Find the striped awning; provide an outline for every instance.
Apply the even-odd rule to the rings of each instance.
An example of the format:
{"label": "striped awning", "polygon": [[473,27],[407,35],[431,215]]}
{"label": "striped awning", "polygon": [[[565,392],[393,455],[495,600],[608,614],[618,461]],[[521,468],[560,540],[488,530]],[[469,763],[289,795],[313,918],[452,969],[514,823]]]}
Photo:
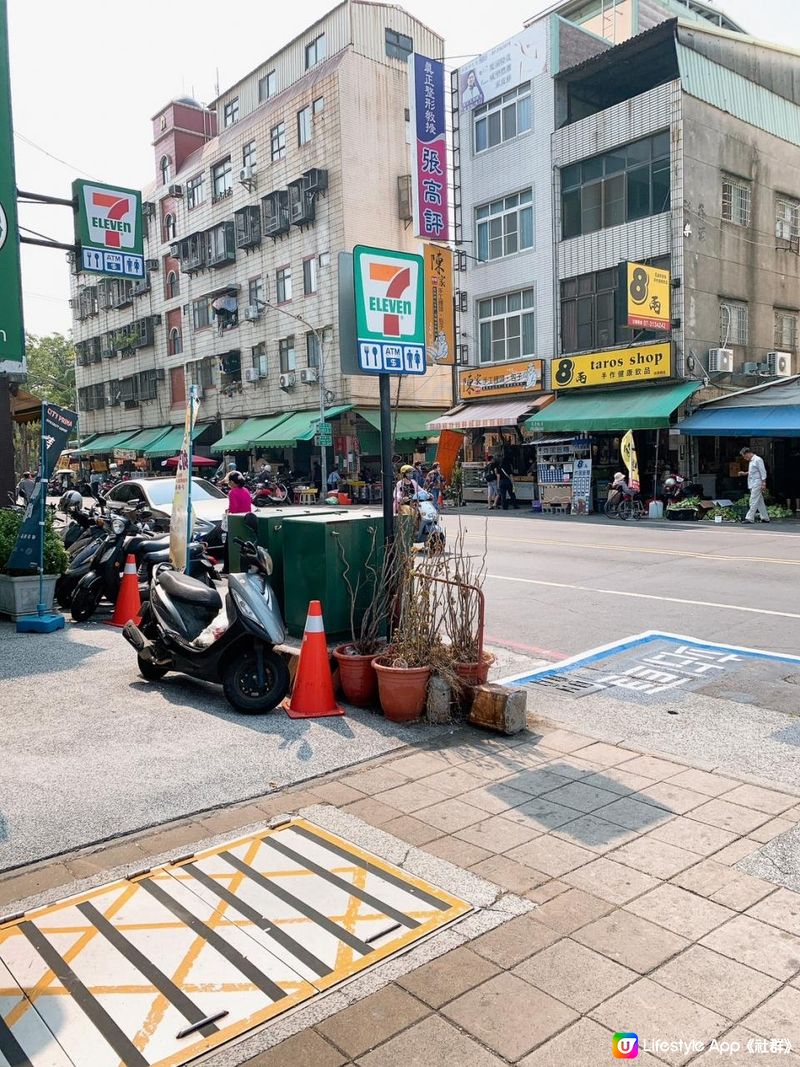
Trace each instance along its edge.
{"label": "striped awning", "polygon": [[522,418],[543,408],[554,399],[553,394],[541,394],[537,397],[500,401],[487,401],[463,404],[437,419],[427,424],[429,430],[453,429],[458,430],[477,428],[510,427],[516,426]]}

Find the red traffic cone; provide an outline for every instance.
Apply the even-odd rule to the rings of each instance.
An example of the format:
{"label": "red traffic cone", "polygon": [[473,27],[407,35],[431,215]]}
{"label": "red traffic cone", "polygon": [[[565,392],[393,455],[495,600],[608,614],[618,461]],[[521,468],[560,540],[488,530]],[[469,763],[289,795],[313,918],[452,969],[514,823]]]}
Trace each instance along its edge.
{"label": "red traffic cone", "polygon": [[124,568],[122,580],[112,618],[108,621],[111,626],[124,627],[131,619],[138,624],[140,620],[141,605],[135,557],[133,554],[128,554]]}
{"label": "red traffic cone", "polygon": [[310,601],[296,677],[290,698],[286,698],[281,705],[291,719],[344,715],[344,710],[335,700],[327,643],[324,631],[321,605],[319,601]]}

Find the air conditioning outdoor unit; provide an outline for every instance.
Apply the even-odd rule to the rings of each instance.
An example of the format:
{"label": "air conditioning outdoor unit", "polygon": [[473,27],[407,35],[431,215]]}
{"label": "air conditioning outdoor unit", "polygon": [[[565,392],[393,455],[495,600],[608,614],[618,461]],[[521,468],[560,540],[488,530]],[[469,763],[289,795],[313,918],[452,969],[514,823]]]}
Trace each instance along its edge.
{"label": "air conditioning outdoor unit", "polygon": [[241,168],[239,178],[240,182],[249,182],[253,180],[254,174],[253,169],[251,165],[246,165]]}
{"label": "air conditioning outdoor unit", "polygon": [[310,384],[318,382],[318,368],[307,368],[300,371],[300,379],[302,384]]}
{"label": "air conditioning outdoor unit", "polygon": [[164,381],[166,378],[166,369],[160,368],[155,370],[155,377],[156,381]]}
{"label": "air conditioning outdoor unit", "polygon": [[244,369],[244,379],[248,382],[255,382],[261,379],[261,375],[258,369],[254,367]]}
{"label": "air conditioning outdoor unit", "polygon": [[253,322],[259,319],[261,312],[257,305],[250,305],[245,307],[244,314],[245,320]]}
{"label": "air conditioning outdoor unit", "polygon": [[412,218],[412,192],[411,175],[402,175],[397,177],[398,201],[398,217],[404,221],[410,221]]}
{"label": "air conditioning outdoor unit", "polygon": [[769,352],[767,355],[768,373],[772,376],[784,378],[792,375],[792,355],[788,352]]}
{"label": "air conditioning outdoor unit", "polygon": [[733,358],[734,354],[732,349],[720,348],[710,349],[708,355],[708,369],[709,373],[731,373],[733,370]]}
{"label": "air conditioning outdoor unit", "polygon": [[288,390],[294,387],[296,376],[294,370],[287,373],[281,374],[279,378],[279,385],[281,389]]}
{"label": "air conditioning outdoor unit", "polygon": [[159,270],[159,259],[147,259],[145,262],[146,269],[151,272],[155,272]]}
{"label": "air conditioning outdoor unit", "polygon": [[184,193],[183,185],[179,184],[173,184],[168,187],[168,195],[175,197],[182,197]]}

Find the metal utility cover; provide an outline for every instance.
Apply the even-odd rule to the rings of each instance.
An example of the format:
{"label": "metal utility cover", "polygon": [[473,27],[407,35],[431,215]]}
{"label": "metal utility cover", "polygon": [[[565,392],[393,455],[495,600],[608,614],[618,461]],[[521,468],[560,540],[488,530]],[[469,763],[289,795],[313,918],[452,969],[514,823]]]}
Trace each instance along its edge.
{"label": "metal utility cover", "polygon": [[19,917],[0,927],[0,1064],[19,1067],[161,1067],[181,1064],[234,1038],[409,945],[471,911],[470,905],[304,820],[298,819],[159,868],[141,877],[112,883]]}

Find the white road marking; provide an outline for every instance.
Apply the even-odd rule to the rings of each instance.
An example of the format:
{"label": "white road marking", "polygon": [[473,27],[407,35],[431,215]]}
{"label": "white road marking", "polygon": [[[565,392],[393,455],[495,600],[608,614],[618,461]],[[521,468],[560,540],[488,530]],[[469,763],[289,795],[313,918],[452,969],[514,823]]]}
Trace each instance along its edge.
{"label": "white road marking", "polygon": [[800,619],[800,613],[794,613],[730,604],[687,599],[613,589],[597,588],[574,584],[531,579],[493,574],[487,574],[487,578],[555,588],[569,589],[586,592],[675,603],[687,605],[698,606],[795,619]]}

